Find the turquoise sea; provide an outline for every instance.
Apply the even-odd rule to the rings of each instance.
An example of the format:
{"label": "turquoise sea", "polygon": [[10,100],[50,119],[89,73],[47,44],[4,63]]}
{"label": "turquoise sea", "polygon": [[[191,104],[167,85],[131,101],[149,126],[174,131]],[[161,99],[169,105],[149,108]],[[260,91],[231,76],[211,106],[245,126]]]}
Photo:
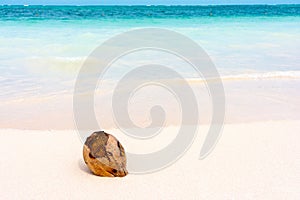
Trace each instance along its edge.
{"label": "turquoise sea", "polygon": [[[181,33],[194,40],[208,53],[224,80],[224,86],[228,96],[228,104],[234,111],[228,113],[228,122],[233,122],[263,120],[299,119],[300,59],[300,5],[275,5],[189,6],[8,6],[2,5],[0,11],[0,128],[42,128],[51,129],[72,128],[72,94],[77,73],[87,56],[100,44],[114,35],[136,28],[152,27],[165,28]],[[257,99],[256,104],[266,109],[260,117],[256,118],[253,111],[253,99]],[[196,78],[193,72],[182,68],[178,69],[188,78]],[[110,78],[117,77],[120,71],[112,71]],[[129,65],[125,61],[120,63],[120,67],[125,69]],[[141,59],[138,55],[128,59]],[[248,95],[252,90],[253,96]],[[173,62],[167,59],[167,63]],[[237,112],[244,108],[243,112]],[[248,110],[252,113],[247,115]]]}

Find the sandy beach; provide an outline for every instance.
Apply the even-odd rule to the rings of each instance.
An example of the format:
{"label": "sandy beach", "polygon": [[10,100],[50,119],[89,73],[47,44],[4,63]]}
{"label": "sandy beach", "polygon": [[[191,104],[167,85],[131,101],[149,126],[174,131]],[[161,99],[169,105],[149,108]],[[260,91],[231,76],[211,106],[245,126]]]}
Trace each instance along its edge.
{"label": "sandy beach", "polygon": [[[223,199],[300,200],[300,56],[300,5],[277,0],[253,1],[247,5],[246,0],[235,0],[205,1],[205,5],[191,0],[195,5],[173,5],[175,1],[162,0],[162,5],[132,5],[128,3],[123,6],[105,5],[101,2],[92,1],[98,5],[87,5],[89,0],[66,1],[50,0],[45,1],[29,0],[3,1],[0,6],[0,200],[39,199],[98,199],[102,200],[121,199],[206,200]],[[100,129],[115,136],[124,147],[127,154],[127,167],[129,174],[123,178],[108,178],[95,176],[90,172],[83,159],[83,144],[85,137]],[[101,157],[112,162],[124,155],[118,142],[113,143],[118,151],[102,146],[112,140],[101,139],[101,147],[95,147]],[[194,137],[194,142],[182,157],[168,167],[190,144]],[[216,146],[205,159],[200,160],[200,150],[205,156],[218,139]],[[134,174],[154,169],[162,169],[152,173]],[[225,125],[218,141],[221,125]],[[33,5],[29,2],[42,3],[46,5]],[[98,156],[87,154],[92,160]],[[78,134],[78,130],[90,130]],[[119,170],[112,166],[111,172]]]}
{"label": "sandy beach", "polygon": [[[155,173],[140,175],[130,174],[124,178],[105,178],[92,175],[87,168],[82,157],[82,145],[76,131],[41,131],[19,130],[0,130],[0,149],[1,157],[0,174],[1,178],[0,185],[0,199],[7,199],[107,199],[300,199],[299,185],[300,187],[299,158],[300,121],[271,121],[269,122],[225,125],[222,136],[213,152],[203,160],[198,160],[199,152],[205,136],[206,126],[201,126],[197,137],[192,146],[185,155],[174,164],[163,170]],[[128,142],[113,130],[107,130],[118,137],[126,149]],[[142,150],[148,148],[144,145],[135,144]],[[173,127],[165,129],[172,134]]]}

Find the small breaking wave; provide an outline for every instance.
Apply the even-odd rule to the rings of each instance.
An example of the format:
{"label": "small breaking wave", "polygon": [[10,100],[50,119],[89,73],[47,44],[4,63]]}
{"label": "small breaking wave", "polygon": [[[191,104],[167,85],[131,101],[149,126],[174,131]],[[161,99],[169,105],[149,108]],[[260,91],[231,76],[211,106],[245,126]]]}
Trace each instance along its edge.
{"label": "small breaking wave", "polygon": [[272,72],[267,72],[253,73],[249,73],[233,75],[228,75],[222,76],[222,80],[259,80],[278,79],[300,79],[300,71],[276,71]]}
{"label": "small breaking wave", "polygon": [[[221,75],[221,80],[224,81],[233,81],[252,80],[300,80],[300,71],[276,71],[272,72],[262,72],[250,73],[246,73],[231,75]],[[215,81],[219,78],[214,78],[203,79],[193,78],[187,80],[191,83],[198,82],[212,81]]]}

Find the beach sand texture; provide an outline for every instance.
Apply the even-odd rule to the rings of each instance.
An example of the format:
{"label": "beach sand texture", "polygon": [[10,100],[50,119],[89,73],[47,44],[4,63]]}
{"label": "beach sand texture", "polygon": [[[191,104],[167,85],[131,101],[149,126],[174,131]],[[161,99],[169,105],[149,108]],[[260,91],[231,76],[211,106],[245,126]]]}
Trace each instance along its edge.
{"label": "beach sand texture", "polygon": [[[0,174],[1,178],[0,185],[0,199],[7,199],[107,199],[296,199],[300,198],[299,185],[300,175],[299,170],[300,154],[299,139],[300,121],[275,121],[260,123],[225,125],[222,136],[213,152],[203,160],[198,160],[199,152],[205,136],[206,126],[201,126],[197,138],[186,154],[174,164],[167,168],[155,173],[140,175],[129,174],[124,178],[105,178],[92,175],[84,163],[82,156],[82,145],[76,131],[36,131],[0,130],[0,149],[1,157]],[[122,137],[121,141],[126,148],[127,142]],[[168,128],[167,133],[172,134],[172,128]],[[115,135],[120,136],[117,131],[111,130]]]}

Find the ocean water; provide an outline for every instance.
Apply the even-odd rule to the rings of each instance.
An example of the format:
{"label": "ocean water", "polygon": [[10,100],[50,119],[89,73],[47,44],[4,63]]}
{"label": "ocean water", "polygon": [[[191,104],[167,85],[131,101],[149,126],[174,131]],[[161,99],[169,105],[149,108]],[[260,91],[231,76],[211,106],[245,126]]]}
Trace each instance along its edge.
{"label": "ocean water", "polygon": [[[0,128],[31,128],[61,129],[73,127],[72,104],[72,97],[75,81],[79,70],[85,60],[95,48],[111,37],[132,29],[150,27],[164,28],[181,33],[198,43],[208,54],[217,68],[223,80],[229,108],[227,118],[228,122],[238,122],[262,120],[298,119],[299,115],[300,63],[300,5],[255,5],[251,6],[0,6]],[[110,70],[107,79],[117,81],[121,74],[130,68],[133,61],[142,60],[149,62],[154,59],[164,63],[176,65],[174,60],[166,55],[162,57],[150,52],[143,52],[122,60],[118,64],[119,70]],[[198,78],[193,71],[182,65],[177,68],[187,79],[194,80]],[[260,97],[264,98],[258,102],[259,106],[266,109],[262,118],[257,117],[257,112],[253,112],[253,100]],[[139,111],[143,116],[144,121],[148,120],[146,115]],[[112,88],[107,87],[106,91],[111,92]],[[99,111],[105,110],[109,114],[107,107]],[[253,91],[250,96],[246,91]],[[202,88],[201,84],[194,87]],[[102,94],[103,90],[98,93]]]}

